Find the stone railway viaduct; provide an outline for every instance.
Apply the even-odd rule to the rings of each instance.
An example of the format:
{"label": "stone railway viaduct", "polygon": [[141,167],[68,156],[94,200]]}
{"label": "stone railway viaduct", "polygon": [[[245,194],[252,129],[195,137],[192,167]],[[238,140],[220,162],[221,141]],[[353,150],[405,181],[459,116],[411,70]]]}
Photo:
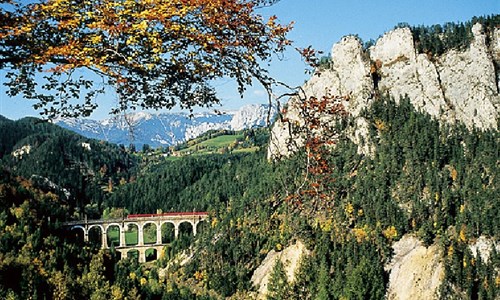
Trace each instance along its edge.
{"label": "stone railway viaduct", "polygon": [[[119,245],[115,246],[115,250],[121,254],[121,258],[127,257],[127,254],[132,251],[138,251],[139,255],[139,262],[146,262],[146,251],[149,249],[154,249],[156,254],[156,259],[158,258],[165,244],[162,241],[162,225],[167,224],[172,224],[174,228],[174,237],[177,239],[179,235],[179,229],[182,223],[187,223],[191,225],[193,236],[196,236],[199,224],[208,218],[208,213],[204,212],[187,212],[182,213],[143,214],[129,215],[125,218],[117,219],[113,219],[85,220],[68,222],[63,224],[73,230],[83,230],[83,238],[85,242],[89,242],[89,232],[94,228],[99,228],[101,232],[101,245],[102,249],[109,249],[107,233],[109,228],[116,227],[119,229]],[[156,227],[156,242],[152,244],[145,244],[144,239],[144,227],[149,224],[154,224]],[[135,245],[127,245],[125,239],[125,233],[130,225],[138,227],[138,243]]]}

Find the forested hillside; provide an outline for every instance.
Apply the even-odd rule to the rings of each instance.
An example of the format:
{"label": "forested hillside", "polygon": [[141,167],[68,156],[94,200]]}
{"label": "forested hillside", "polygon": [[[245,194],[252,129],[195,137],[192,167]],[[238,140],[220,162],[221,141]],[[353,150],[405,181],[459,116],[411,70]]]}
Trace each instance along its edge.
{"label": "forested hillside", "polygon": [[[97,265],[113,257],[95,250],[79,256],[75,254],[81,246],[69,240],[63,243],[55,241],[65,239],[57,222],[67,218],[69,204],[50,191],[36,189],[31,182],[13,177],[10,172],[29,170],[19,161],[11,171],[4,171],[2,189],[2,281],[7,282],[1,292],[2,297],[9,295],[50,295],[62,287],[53,280],[60,280],[69,296],[78,285],[68,281],[84,282],[87,272],[96,272],[102,280],[101,285],[86,291],[90,295],[109,295],[117,291],[150,297],[173,297],[168,299],[190,299],[196,293],[215,298],[251,290],[250,277],[268,251],[281,249],[295,239],[303,240],[313,254],[305,259],[295,282],[280,289],[276,299],[287,297],[298,299],[313,297],[381,299],[385,293],[388,275],[383,267],[391,258],[391,243],[408,233],[413,233],[429,244],[436,242],[443,248],[443,259],[446,263],[446,280],[442,287],[444,294],[462,294],[490,299],[497,295],[499,259],[495,251],[487,264],[472,254],[467,244],[480,236],[498,237],[500,225],[498,219],[498,131],[469,131],[461,125],[443,126],[425,114],[417,113],[408,101],[402,100],[398,106],[392,100],[379,100],[364,114],[371,125],[371,140],[376,143],[373,157],[359,155],[354,144],[347,139],[340,139],[335,149],[320,153],[331,168],[329,172],[304,174],[306,158],[303,153],[280,163],[268,163],[263,152],[189,157],[157,164],[142,176],[107,193],[102,207],[123,207],[135,212],[149,212],[156,208],[167,210],[207,210],[211,212],[210,230],[204,233],[196,244],[194,257],[186,267],[169,267],[169,280],[159,279],[157,268],[167,264],[167,256],[154,267],[139,267],[131,261],[121,261],[111,274]],[[38,272],[26,291],[27,281],[6,281],[11,271],[24,272],[22,265],[40,261]],[[131,270],[146,282],[135,285],[130,278],[125,279],[120,268]],[[22,263],[9,257],[19,246],[28,251]],[[37,246],[54,255],[47,262],[37,254]],[[91,265],[87,271],[77,268],[73,263],[82,259]],[[52,209],[54,205],[59,207],[60,214]],[[279,270],[272,276],[279,276]]]}
{"label": "forested hillside", "polygon": [[[224,232],[214,244],[213,238],[208,238],[190,267],[192,276],[197,272],[205,272],[204,287],[214,289],[221,295],[230,295],[242,289],[247,289],[252,270],[270,249],[279,249],[295,239],[304,240],[314,254],[305,258],[296,281],[285,288],[276,288],[281,292],[272,299],[315,299],[380,299],[384,297],[388,282],[384,266],[391,258],[391,244],[406,234],[413,233],[428,244],[437,243],[442,247],[446,278],[442,287],[442,295],[476,297],[491,300],[498,293],[498,256],[494,253],[489,263],[483,262],[467,246],[481,235],[497,239],[500,222],[496,216],[499,210],[498,135],[496,131],[469,131],[461,125],[446,127],[417,111],[405,99],[397,106],[393,100],[379,100],[364,114],[371,124],[371,137],[376,143],[373,157],[357,155],[357,146],[345,139],[340,141],[333,151],[322,152],[321,164],[328,163],[329,172],[311,172],[307,181],[304,173],[295,174],[291,172],[305,166],[306,158],[302,153],[278,166],[263,165],[263,169],[253,167],[246,172],[273,175],[260,177],[242,197],[231,198],[216,219],[220,221],[213,227],[214,233]],[[269,193],[277,184],[279,192]],[[258,191],[265,185],[268,193]],[[258,192],[254,197],[250,191],[256,188]],[[207,183],[205,194],[211,189]],[[242,175],[236,173],[234,179]]]}
{"label": "forested hillside", "polygon": [[249,187],[255,188],[260,178],[255,178],[258,173],[258,166],[269,164],[262,158],[267,144],[268,134],[266,129],[252,130],[240,132],[217,131],[209,132],[194,140],[179,145],[174,152],[181,153],[181,157],[162,157],[158,160],[153,158],[147,153],[143,153],[142,158],[146,161],[145,168],[140,171],[129,184],[117,186],[106,200],[106,207],[123,207],[133,213],[149,213],[157,210],[168,211],[198,211],[215,210],[232,198],[241,198]]}
{"label": "forested hillside", "polygon": [[497,26],[500,24],[500,15],[490,15],[492,16],[476,17],[469,21],[464,23],[454,23],[450,22],[443,25],[423,26],[410,26],[407,24],[400,24],[399,26],[411,27],[412,32],[417,45],[417,48],[420,53],[426,53],[430,55],[440,55],[452,49],[461,50],[468,48],[473,38],[472,31],[473,24],[481,23],[488,35],[492,34]]}
{"label": "forested hillside", "polygon": [[[211,138],[210,133],[199,141],[184,144],[186,149],[198,146],[199,153],[169,158],[149,150],[133,153],[123,147],[87,139],[46,122],[31,118],[13,121],[0,117],[0,299],[253,299],[260,296],[251,280],[253,274],[270,253],[279,253],[298,240],[309,250],[302,258],[291,282],[282,262],[277,261],[270,275],[266,299],[386,299],[390,285],[390,261],[395,258],[393,246],[406,237],[413,237],[436,249],[443,271],[436,297],[447,299],[498,299],[500,295],[500,256],[498,252],[500,232],[500,154],[498,129],[491,127],[480,129],[457,122],[445,122],[415,107],[407,96],[397,99],[374,93],[369,104],[358,112],[356,118],[330,97],[305,99],[301,108],[310,109],[303,119],[311,134],[304,138],[304,147],[294,149],[286,159],[269,161],[264,148],[269,136],[265,131],[245,132],[231,144],[246,150],[237,153],[224,144],[224,151],[207,150],[200,145]],[[115,249],[101,250],[96,238],[85,243],[61,225],[68,219],[109,217],[113,212],[154,213],[160,211],[209,211],[207,226],[195,238],[184,236],[166,245],[158,261],[139,264],[135,258],[118,259]],[[434,36],[438,29],[422,28],[414,32],[421,42]],[[366,130],[359,140],[352,138],[358,119],[363,118]],[[330,107],[333,103],[337,123],[316,113]],[[479,240],[490,241],[481,249],[475,246]]]}
{"label": "forested hillside", "polygon": [[71,210],[77,209],[83,213],[82,209],[86,206],[89,217],[99,217],[101,209],[100,205],[104,198],[105,193],[121,182],[128,181],[136,160],[122,147],[99,141],[85,138],[61,127],[33,118],[25,118],[17,121],[13,121],[6,119],[0,120],[0,157],[3,167],[16,174],[35,181],[45,185],[53,185],[53,190],[68,199]]}

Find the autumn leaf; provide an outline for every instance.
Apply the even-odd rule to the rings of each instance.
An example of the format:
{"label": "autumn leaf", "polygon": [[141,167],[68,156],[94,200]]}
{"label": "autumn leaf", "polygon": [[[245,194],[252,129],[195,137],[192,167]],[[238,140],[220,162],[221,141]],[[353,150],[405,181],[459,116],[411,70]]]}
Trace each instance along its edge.
{"label": "autumn leaf", "polygon": [[[150,0],[105,0],[72,2],[64,0],[47,0],[37,4],[26,4],[19,2],[20,8],[12,14],[0,28],[0,51],[9,55],[0,57],[0,68],[10,68],[8,85],[14,94],[22,94],[28,99],[39,100],[39,107],[44,108],[50,118],[58,114],[77,115],[81,112],[71,110],[70,106],[54,107],[54,103],[67,103],[87,99],[82,108],[91,104],[92,96],[103,91],[102,83],[115,88],[120,104],[114,112],[118,112],[136,107],[153,108],[170,108],[178,104],[187,108],[197,105],[208,105],[219,102],[210,84],[213,80],[225,76],[236,78],[240,93],[255,79],[268,87],[273,80],[261,65],[270,59],[273,53],[283,51],[283,47],[289,44],[286,34],[290,31],[291,25],[281,25],[274,16],[266,20],[255,11],[262,1],[246,0],[186,0],[172,1]],[[43,91],[38,90],[32,83],[39,72],[44,73],[51,72],[47,80],[58,83]],[[84,86],[74,75],[78,68],[100,77],[102,81],[86,81]],[[81,92],[73,95],[69,93],[55,97],[53,92],[58,89],[67,90],[76,89]],[[15,84],[22,78],[25,84]],[[204,91],[204,96],[199,98],[200,91]]]}

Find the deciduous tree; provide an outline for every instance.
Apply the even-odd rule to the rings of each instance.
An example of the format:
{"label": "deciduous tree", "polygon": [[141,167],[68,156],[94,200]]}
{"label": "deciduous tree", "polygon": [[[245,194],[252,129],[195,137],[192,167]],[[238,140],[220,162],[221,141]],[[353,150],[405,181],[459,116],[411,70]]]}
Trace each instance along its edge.
{"label": "deciduous tree", "polygon": [[118,105],[110,112],[117,113],[134,108],[171,108],[176,105],[190,109],[194,106],[207,106],[219,102],[211,84],[213,80],[224,77],[233,78],[237,83],[240,94],[255,79],[268,88],[272,81],[267,71],[262,67],[262,63],[269,60],[274,52],[280,52],[290,41],[285,37],[291,25],[280,25],[275,16],[265,19],[258,13],[258,8],[278,1],[246,0],[178,0],[174,1],[156,0],[43,0],[29,3],[13,0],[0,0],[0,20],[0,69],[7,70],[7,83],[10,95],[20,95],[37,101],[35,107],[48,117],[89,115],[98,105],[95,97],[110,86],[116,90]]}

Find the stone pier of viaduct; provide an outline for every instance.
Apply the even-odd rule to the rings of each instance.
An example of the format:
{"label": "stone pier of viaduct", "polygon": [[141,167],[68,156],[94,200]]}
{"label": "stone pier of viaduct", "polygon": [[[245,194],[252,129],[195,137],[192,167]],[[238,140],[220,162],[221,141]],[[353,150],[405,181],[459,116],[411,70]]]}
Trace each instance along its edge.
{"label": "stone pier of viaduct", "polygon": [[[130,251],[138,251],[139,255],[139,262],[146,262],[146,251],[149,249],[154,249],[156,253],[156,259],[163,248],[162,237],[162,225],[167,224],[172,224],[174,228],[174,236],[176,240],[179,235],[180,224],[187,223],[191,225],[193,236],[196,236],[199,224],[207,219],[209,213],[203,212],[189,212],[187,213],[173,213],[128,215],[126,218],[116,219],[83,220],[79,221],[68,222],[64,224],[72,230],[79,230],[83,231],[83,238],[85,242],[89,242],[89,232],[94,228],[98,228],[101,233],[101,247],[105,249],[109,248],[108,241],[108,230],[112,227],[117,227],[119,231],[119,243],[114,247],[116,251],[120,253],[122,258],[126,257]],[[137,227],[138,231],[138,241],[136,245],[127,245],[125,239],[125,232],[131,225]],[[146,244],[144,240],[144,229],[148,224],[152,224],[156,226],[156,242],[152,244]]]}

